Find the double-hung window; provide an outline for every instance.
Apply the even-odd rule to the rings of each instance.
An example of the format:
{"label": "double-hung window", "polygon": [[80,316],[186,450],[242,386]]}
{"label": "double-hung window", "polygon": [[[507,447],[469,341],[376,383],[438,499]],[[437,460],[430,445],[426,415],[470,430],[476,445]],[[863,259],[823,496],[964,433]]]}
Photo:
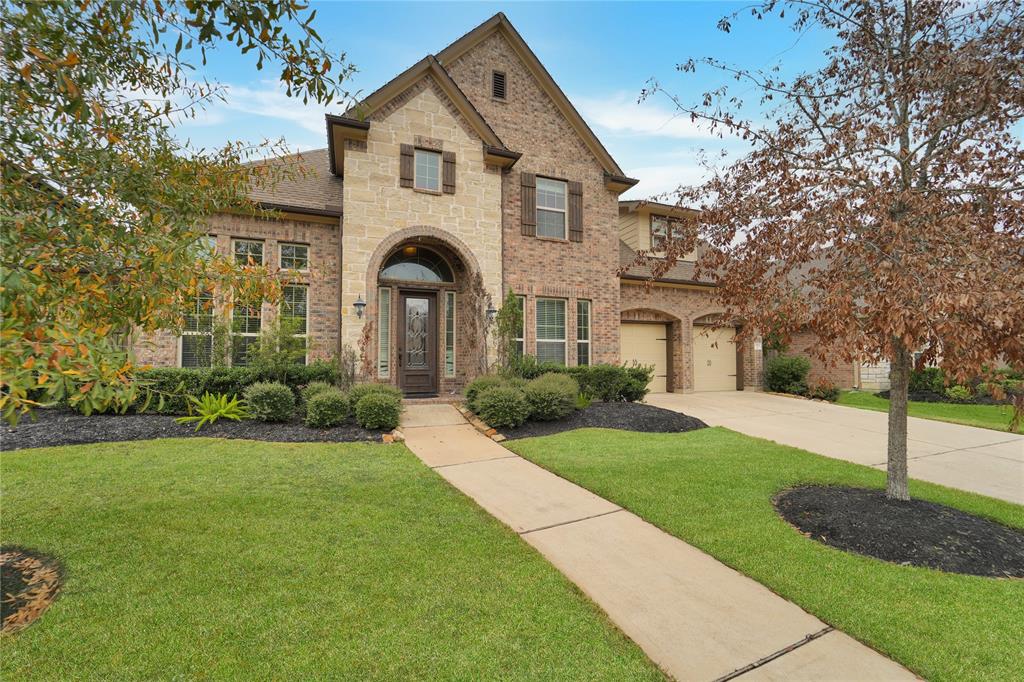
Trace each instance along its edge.
{"label": "double-hung window", "polygon": [[684,223],[680,219],[652,215],[650,219],[651,250],[657,252],[665,252],[668,240],[676,240],[682,238],[684,230]]}
{"label": "double-hung window", "polygon": [[390,336],[391,308],[391,288],[381,287],[378,291],[378,359],[377,363],[378,377],[383,379],[390,377],[390,359],[391,355]]}
{"label": "double-hung window", "polygon": [[414,188],[435,192],[441,192],[441,160],[442,156],[440,152],[421,149],[416,149],[414,153]]}
{"label": "double-hung window", "polygon": [[541,236],[562,239],[566,239],[567,203],[567,182],[540,177],[536,177],[536,204],[537,210],[536,223],[536,235]]}
{"label": "double-hung window", "polygon": [[537,359],[541,362],[552,362],[564,365],[566,361],[566,301],[562,299],[556,299],[538,298],[536,302],[536,333]]}
{"label": "double-hung window", "polygon": [[304,271],[308,269],[308,245],[291,243],[280,243],[280,268],[288,270]]}
{"label": "double-hung window", "polygon": [[307,342],[308,334],[308,285],[285,285],[282,290],[282,297],[280,314],[282,323],[287,325],[293,336],[301,341],[296,345],[303,349],[302,364],[305,364],[308,348]]}
{"label": "double-hung window", "polygon": [[232,312],[232,366],[245,366],[248,362],[248,348],[258,342],[262,324],[262,316],[261,305],[235,305]]}
{"label": "double-hung window", "polygon": [[189,311],[185,317],[185,324],[181,338],[181,356],[180,361],[181,367],[194,368],[210,367],[212,363],[213,343],[213,291],[205,291],[199,293],[192,303]]}
{"label": "double-hung window", "polygon": [[514,343],[515,342],[517,356],[522,357],[525,352],[525,329],[526,323],[525,316],[526,312],[525,303],[526,301],[525,296],[516,296],[515,298],[519,314],[518,327],[515,331]]}
{"label": "double-hung window", "polygon": [[264,244],[262,241],[252,240],[236,239],[232,241],[232,246],[235,262],[240,265],[263,265],[264,261]]}
{"label": "double-hung window", "polygon": [[591,301],[581,299],[577,301],[577,365],[589,365],[591,361]]}

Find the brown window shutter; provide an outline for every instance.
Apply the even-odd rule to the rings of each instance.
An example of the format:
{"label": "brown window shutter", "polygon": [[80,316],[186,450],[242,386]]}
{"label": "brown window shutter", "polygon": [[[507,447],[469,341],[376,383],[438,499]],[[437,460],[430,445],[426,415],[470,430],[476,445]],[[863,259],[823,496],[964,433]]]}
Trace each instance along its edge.
{"label": "brown window shutter", "polygon": [[536,183],[535,174],[531,173],[521,172],[521,197],[522,219],[522,234],[528,236],[536,236]]}
{"label": "brown window shutter", "polygon": [[401,144],[400,149],[400,187],[413,187],[414,181],[414,149],[413,145],[407,144]]}
{"label": "brown window shutter", "polygon": [[576,242],[582,242],[583,236],[583,222],[582,218],[583,210],[583,196],[582,183],[570,181],[568,184],[568,214],[569,240]]}
{"label": "brown window shutter", "polygon": [[443,192],[447,194],[455,194],[455,167],[456,157],[454,152],[447,151],[442,154],[443,160]]}

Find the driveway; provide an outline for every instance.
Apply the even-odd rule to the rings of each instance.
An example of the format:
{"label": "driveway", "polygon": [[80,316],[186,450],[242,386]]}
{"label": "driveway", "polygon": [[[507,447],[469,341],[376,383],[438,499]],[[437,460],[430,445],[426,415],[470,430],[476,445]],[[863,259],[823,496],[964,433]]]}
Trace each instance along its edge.
{"label": "driveway", "polygon": [[[887,414],[820,402],[753,392],[686,393],[649,394],[647,403],[696,417],[713,426],[722,426],[752,436],[760,437],[834,458],[885,469],[887,446]],[[1024,504],[1024,436],[991,430],[911,417],[908,426],[908,452],[910,477]]]}

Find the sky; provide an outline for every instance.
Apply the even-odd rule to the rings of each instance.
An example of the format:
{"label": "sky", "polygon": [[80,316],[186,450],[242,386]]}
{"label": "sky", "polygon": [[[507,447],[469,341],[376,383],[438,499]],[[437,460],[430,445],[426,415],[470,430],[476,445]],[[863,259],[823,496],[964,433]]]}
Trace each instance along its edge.
{"label": "sky", "polygon": [[[578,2],[414,3],[311,2],[317,13],[314,25],[332,53],[343,52],[359,71],[342,87],[365,96],[428,54],[434,54],[497,12],[504,12],[629,177],[641,180],[624,198],[651,197],[700,180],[704,173],[699,161],[702,151],[714,159],[721,151],[734,155],[744,150],[739,140],[721,140],[677,113],[668,99],[659,95],[638,104],[639,93],[651,77],[686,103],[698,103],[703,92],[724,84],[738,85],[720,73],[704,69],[696,74],[681,74],[675,67],[688,59],[712,56],[741,67],[763,70],[778,65],[784,74],[804,71],[820,65],[830,37],[814,30],[798,36],[784,19],[757,20],[744,14],[726,34],[715,27],[719,19],[750,3],[717,2],[605,3]],[[215,50],[197,75],[225,85],[227,102],[218,102],[178,126],[176,134],[196,147],[216,147],[233,140],[284,140],[291,149],[307,150],[326,146],[324,113],[342,113],[342,104],[304,106],[301,99],[288,98],[277,82],[278,68],[256,69],[256,60],[226,43]]]}

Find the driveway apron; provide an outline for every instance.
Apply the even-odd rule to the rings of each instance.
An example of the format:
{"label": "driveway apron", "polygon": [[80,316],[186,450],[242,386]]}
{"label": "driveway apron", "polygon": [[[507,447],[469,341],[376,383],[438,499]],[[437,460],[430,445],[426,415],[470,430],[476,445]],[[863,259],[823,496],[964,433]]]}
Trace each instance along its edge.
{"label": "driveway apron", "polygon": [[530,543],[604,611],[619,628],[668,674],[680,680],[766,679],[807,680],[916,679],[908,670],[824,623],[750,579],[612,503],[508,451],[467,424],[452,406],[408,406],[402,422],[407,446],[431,468]]}

